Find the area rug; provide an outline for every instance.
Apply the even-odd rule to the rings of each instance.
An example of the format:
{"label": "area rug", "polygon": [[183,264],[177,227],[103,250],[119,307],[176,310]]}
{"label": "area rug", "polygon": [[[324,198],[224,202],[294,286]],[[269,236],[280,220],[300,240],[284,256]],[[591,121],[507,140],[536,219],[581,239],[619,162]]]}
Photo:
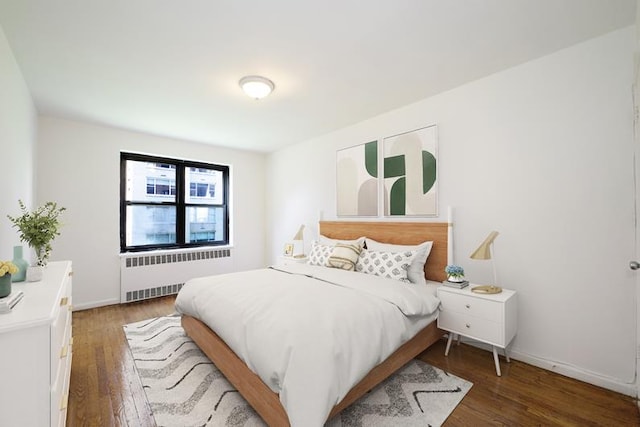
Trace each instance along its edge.
{"label": "area rug", "polygon": [[[262,427],[266,425],[256,413],[182,329],[178,315],[156,318],[125,325],[124,330],[142,383],[158,427],[194,427],[198,426],[219,427],[225,426]],[[440,426],[472,387],[471,383],[418,360],[413,360],[392,376],[327,423],[326,427],[387,426]]]}

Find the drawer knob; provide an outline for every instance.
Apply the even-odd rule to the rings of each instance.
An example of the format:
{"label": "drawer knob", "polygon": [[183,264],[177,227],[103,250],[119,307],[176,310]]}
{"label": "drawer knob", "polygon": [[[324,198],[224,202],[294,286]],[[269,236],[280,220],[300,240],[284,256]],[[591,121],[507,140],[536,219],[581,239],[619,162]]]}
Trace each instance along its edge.
{"label": "drawer knob", "polygon": [[470,328],[471,326],[471,325],[467,323],[465,326],[467,327],[465,328]]}
{"label": "drawer knob", "polygon": [[468,310],[470,308],[470,304],[466,304],[465,306]]}

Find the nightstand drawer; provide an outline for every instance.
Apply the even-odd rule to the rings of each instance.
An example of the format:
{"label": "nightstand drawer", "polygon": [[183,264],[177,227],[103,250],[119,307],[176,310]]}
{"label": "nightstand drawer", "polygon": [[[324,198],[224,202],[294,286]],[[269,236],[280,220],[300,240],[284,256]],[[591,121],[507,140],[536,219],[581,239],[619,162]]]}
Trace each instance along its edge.
{"label": "nightstand drawer", "polygon": [[439,292],[438,295],[441,301],[443,311],[449,311],[484,319],[495,322],[503,323],[503,304],[498,302],[476,297],[450,293],[448,292]]}
{"label": "nightstand drawer", "polygon": [[505,346],[502,324],[481,318],[444,310],[439,313],[438,324],[439,328],[449,331],[474,339],[502,347]]}

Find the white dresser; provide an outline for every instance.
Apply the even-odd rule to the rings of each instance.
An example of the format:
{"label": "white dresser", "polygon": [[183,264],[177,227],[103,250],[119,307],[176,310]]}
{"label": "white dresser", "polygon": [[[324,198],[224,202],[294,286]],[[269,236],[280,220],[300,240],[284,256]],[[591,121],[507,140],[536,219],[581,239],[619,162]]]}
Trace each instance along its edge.
{"label": "white dresser", "polygon": [[45,269],[43,280],[36,282],[21,282],[12,284],[12,291],[24,291],[24,297],[13,309],[11,313],[0,314],[0,426],[40,427],[65,425],[71,366],[72,344],[71,302],[72,286],[72,263],[68,261],[50,262]]}

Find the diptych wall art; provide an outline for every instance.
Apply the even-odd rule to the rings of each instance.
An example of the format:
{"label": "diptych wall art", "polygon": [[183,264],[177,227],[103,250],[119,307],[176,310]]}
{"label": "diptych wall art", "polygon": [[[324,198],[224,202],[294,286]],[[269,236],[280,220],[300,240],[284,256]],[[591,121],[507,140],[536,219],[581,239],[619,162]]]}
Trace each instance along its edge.
{"label": "diptych wall art", "polygon": [[378,144],[376,140],[367,143],[343,149],[337,151],[336,169],[337,173],[337,216],[378,216]]}
{"label": "diptych wall art", "polygon": [[384,179],[384,216],[437,216],[437,127],[433,125],[428,127],[386,138],[383,143]]}
{"label": "diptych wall art", "polygon": [[[337,216],[378,216],[381,208],[384,216],[392,217],[399,216],[437,216],[437,125],[427,127],[385,138],[381,148],[376,140],[337,151]],[[379,163],[379,147],[381,152],[381,158]],[[381,166],[381,173],[377,172]]]}

